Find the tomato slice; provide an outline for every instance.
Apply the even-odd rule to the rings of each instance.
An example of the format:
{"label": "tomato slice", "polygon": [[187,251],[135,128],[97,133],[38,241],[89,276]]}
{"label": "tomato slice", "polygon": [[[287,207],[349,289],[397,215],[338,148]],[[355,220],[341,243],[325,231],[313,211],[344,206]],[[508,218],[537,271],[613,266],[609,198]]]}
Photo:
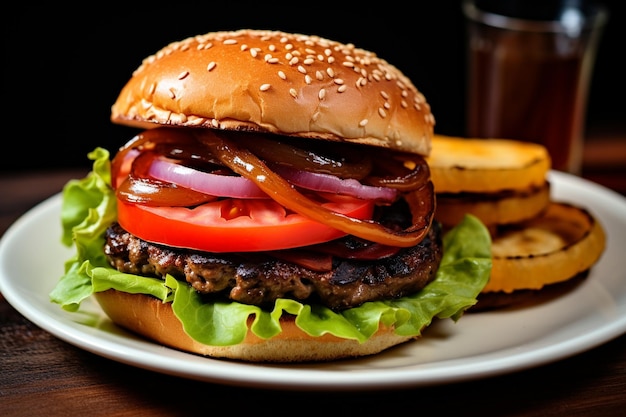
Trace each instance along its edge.
{"label": "tomato slice", "polygon": [[[297,213],[287,212],[285,208],[271,199],[250,200],[246,199],[227,199],[206,203],[193,208],[181,207],[161,207],[127,203],[118,198],[118,221],[124,229],[143,240],[175,247],[182,247],[211,252],[242,252],[275,250],[301,247],[329,241],[344,236],[344,232],[314,221]],[[322,205],[341,214],[361,219],[371,219],[374,209],[374,202],[345,196],[328,195]]]}

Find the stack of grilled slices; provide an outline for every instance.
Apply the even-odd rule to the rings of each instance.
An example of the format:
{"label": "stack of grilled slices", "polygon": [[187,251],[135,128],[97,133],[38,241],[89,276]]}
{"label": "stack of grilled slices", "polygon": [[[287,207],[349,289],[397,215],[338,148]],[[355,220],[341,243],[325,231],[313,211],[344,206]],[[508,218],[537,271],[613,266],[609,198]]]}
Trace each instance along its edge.
{"label": "stack of grilled slices", "polygon": [[576,202],[555,201],[551,196],[548,175],[551,165],[550,158],[544,146],[515,140],[462,138],[435,135],[428,160],[437,200],[436,218],[446,228],[454,227],[467,213],[476,216],[489,228],[492,238],[493,265],[490,279],[480,295],[478,304],[471,309],[476,311],[516,306],[539,302],[558,295],[573,288],[586,278],[590,269],[600,258],[605,248],[606,236],[602,226],[592,213]]}

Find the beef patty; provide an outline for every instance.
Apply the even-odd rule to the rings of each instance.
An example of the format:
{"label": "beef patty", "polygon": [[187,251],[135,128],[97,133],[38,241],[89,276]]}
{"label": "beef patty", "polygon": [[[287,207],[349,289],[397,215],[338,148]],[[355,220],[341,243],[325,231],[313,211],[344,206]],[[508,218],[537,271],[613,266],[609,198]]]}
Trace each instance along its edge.
{"label": "beef patty", "polygon": [[[364,302],[398,298],[418,291],[434,279],[442,256],[441,228],[438,223],[434,223],[425,239],[417,246],[401,249],[381,259],[373,260],[356,260],[333,256],[331,269],[322,271],[310,269],[266,253],[210,253],[174,248],[146,242],[128,233],[118,224],[111,225],[106,232],[105,253],[111,265],[119,271],[138,275],[163,277],[168,273],[178,279],[184,279],[197,291],[202,294],[226,297],[237,302],[270,307],[277,298],[287,298],[310,303],[314,302],[322,304],[336,311],[358,306]],[[358,243],[358,239],[349,236],[338,240],[339,246],[351,247]]]}

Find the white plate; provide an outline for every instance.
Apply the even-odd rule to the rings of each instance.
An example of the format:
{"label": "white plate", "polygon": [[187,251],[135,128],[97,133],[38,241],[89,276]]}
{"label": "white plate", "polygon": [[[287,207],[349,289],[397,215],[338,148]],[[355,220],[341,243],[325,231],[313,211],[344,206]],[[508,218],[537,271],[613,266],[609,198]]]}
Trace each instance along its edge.
{"label": "white plate", "polygon": [[626,333],[626,271],[623,260],[626,243],[626,200],[623,196],[580,178],[557,172],[551,172],[552,200],[570,202],[586,207],[598,218],[606,229],[608,241],[607,250],[588,278],[573,290],[555,299],[531,307],[464,315],[456,324],[450,320],[438,321],[428,328],[420,340],[403,345],[373,357],[318,364],[279,365],[251,364],[206,358],[173,350],[144,340],[118,328],[109,321],[96,303],[89,300],[83,303],[79,313],[69,313],[48,301],[48,294],[62,273],[64,261],[73,253],[60,244],[60,195],[53,196],[28,212],[10,227],[0,242],[0,289],[11,305],[32,322],[68,343],[107,358],[142,368],[192,379],[231,385],[299,390],[347,390],[435,385],[488,377],[533,367],[575,355]]}

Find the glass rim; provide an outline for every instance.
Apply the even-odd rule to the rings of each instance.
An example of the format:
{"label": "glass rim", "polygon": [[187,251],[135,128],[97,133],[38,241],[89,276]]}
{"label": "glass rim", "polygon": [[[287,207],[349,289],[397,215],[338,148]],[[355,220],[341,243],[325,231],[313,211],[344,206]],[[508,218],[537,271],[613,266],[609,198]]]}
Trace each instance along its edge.
{"label": "glass rim", "polygon": [[538,32],[565,33],[571,35],[575,35],[586,29],[603,26],[606,22],[608,18],[608,10],[603,5],[596,5],[591,14],[580,17],[580,13],[576,15],[573,20],[536,20],[512,17],[482,10],[477,7],[474,0],[464,0],[462,4],[463,13],[469,20],[490,26],[504,29],[521,31]]}

